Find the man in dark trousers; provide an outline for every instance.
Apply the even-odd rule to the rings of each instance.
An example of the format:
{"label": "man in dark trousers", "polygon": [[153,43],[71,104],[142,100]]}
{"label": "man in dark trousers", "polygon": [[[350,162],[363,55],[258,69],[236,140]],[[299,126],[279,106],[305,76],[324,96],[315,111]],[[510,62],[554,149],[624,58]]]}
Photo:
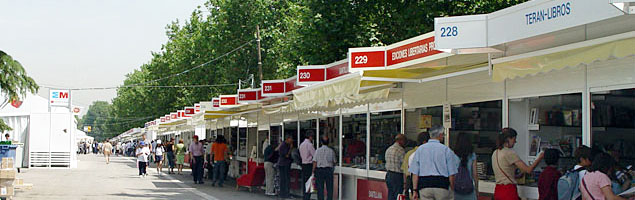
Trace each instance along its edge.
{"label": "man in dark trousers", "polygon": [[192,168],[194,179],[194,183],[197,184],[203,184],[204,182],[202,181],[204,171],[203,167],[204,161],[203,155],[205,154],[203,144],[198,140],[198,136],[194,134],[192,142],[189,147],[188,149],[190,154],[190,157],[193,158],[192,161],[193,166]]}
{"label": "man in dark trousers", "polygon": [[279,173],[279,183],[280,189],[279,198],[290,198],[290,191],[289,193],[290,187],[290,169],[292,161],[291,153],[293,146],[293,140],[292,136],[287,136],[284,142],[279,147],[279,157],[278,161]]}
{"label": "man in dark trousers", "polygon": [[327,194],[326,199],[328,200],[332,200],[334,195],[333,189],[334,181],[333,177],[334,171],[334,167],[336,163],[336,158],[335,153],[332,148],[328,147],[329,141],[329,137],[325,135],[320,139],[321,145],[315,153],[313,160],[313,164],[312,169],[313,173],[316,178],[316,184],[318,200],[324,200],[324,189],[326,185]]}
{"label": "man in dark trousers", "polygon": [[313,135],[316,134],[312,131],[307,131],[305,134],[305,140],[301,143],[299,147],[299,151],[301,158],[301,167],[303,196],[303,200],[310,200],[311,194],[306,192],[305,184],[310,177],[312,173],[313,162],[313,158],[315,150],[313,143]]}
{"label": "man in dark trousers", "polygon": [[387,149],[385,153],[386,164],[385,165],[387,171],[385,179],[388,189],[388,200],[397,200],[397,195],[403,191],[403,173],[401,169],[401,166],[404,159],[405,151],[403,147],[406,141],[404,134],[397,134],[395,138],[394,144]]}

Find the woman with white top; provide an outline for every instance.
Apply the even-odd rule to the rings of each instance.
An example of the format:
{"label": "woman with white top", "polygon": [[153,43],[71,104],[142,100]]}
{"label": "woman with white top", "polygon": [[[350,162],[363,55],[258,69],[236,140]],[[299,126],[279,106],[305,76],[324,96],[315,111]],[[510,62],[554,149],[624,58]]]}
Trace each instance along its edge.
{"label": "woman with white top", "polygon": [[161,140],[159,140],[158,139],[157,144],[155,151],[155,162],[157,165],[157,169],[158,175],[161,175],[162,173],[163,158],[163,154],[165,151],[165,150],[162,143],[161,144]]}

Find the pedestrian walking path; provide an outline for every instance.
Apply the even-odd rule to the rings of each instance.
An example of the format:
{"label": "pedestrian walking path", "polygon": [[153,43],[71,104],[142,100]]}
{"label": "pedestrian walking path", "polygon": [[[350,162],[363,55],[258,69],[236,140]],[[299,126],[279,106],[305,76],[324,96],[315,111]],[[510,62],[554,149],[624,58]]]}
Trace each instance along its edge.
{"label": "pedestrian walking path", "polygon": [[275,199],[264,195],[262,191],[247,192],[246,189],[237,192],[233,183],[229,182],[224,188],[212,187],[208,180],[204,185],[193,184],[190,170],[184,170],[183,175],[164,174],[159,177],[153,164],[148,170],[148,176],[144,178],[139,177],[134,158],[112,156],[110,164],[106,165],[104,155],[79,155],[78,169],[27,169],[18,174],[18,178],[23,178],[25,183],[33,183],[33,190],[16,191],[15,199],[205,199],[218,200],[231,199],[268,200]]}

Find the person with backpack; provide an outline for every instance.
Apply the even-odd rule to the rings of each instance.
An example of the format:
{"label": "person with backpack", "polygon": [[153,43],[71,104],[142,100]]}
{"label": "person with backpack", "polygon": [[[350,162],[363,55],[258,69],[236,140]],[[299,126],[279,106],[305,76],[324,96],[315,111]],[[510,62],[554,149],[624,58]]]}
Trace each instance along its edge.
{"label": "person with backpack", "polygon": [[532,173],[533,171],[542,160],[544,156],[543,152],[539,154],[531,166],[527,166],[519,157],[517,153],[512,149],[516,143],[517,133],[513,128],[503,128],[496,141],[496,149],[493,153],[491,158],[492,160],[492,166],[495,177],[496,183],[494,194],[494,199],[499,200],[519,200],[515,177],[515,170],[518,168],[521,172],[528,173]]}
{"label": "person with backpack", "polygon": [[546,149],[544,153],[544,160],[547,165],[540,174],[538,181],[539,200],[558,200],[558,192],[557,185],[559,178],[563,175],[557,170],[558,163],[560,156],[560,151],[556,149]]}
{"label": "person with backpack", "polygon": [[402,165],[405,152],[403,146],[405,146],[406,140],[405,136],[402,134],[397,134],[395,138],[394,144],[389,147],[385,152],[385,158],[386,162],[385,167],[387,171],[385,178],[386,183],[388,190],[388,200],[396,200],[398,195],[402,192],[404,187],[403,174],[401,171],[400,166]]}
{"label": "person with backpack", "polygon": [[591,161],[592,155],[592,151],[590,147],[584,146],[579,146],[574,152],[574,156],[577,162],[573,169],[568,171],[558,179],[557,189],[558,191],[558,199],[563,200],[581,200],[581,195],[579,187],[581,182],[581,178],[587,173],[586,168],[590,167],[592,163]]}
{"label": "person with backpack", "polygon": [[405,189],[404,187],[405,192],[404,192],[410,199],[414,199],[412,196],[415,190],[412,185],[412,174],[408,171],[412,161],[414,157],[414,154],[419,146],[425,144],[430,139],[430,135],[426,132],[421,132],[417,137],[417,141],[419,145],[416,146],[412,149],[407,152],[406,153],[404,157],[404,161],[402,164],[402,170],[404,174],[404,181]]}
{"label": "person with backpack", "polygon": [[280,177],[279,178],[279,182],[280,188],[279,197],[282,199],[290,198],[290,192],[289,194],[290,186],[290,169],[292,161],[292,156],[291,156],[293,149],[293,138],[289,134],[279,148],[279,158],[277,163]]}
{"label": "person with backpack", "polygon": [[454,194],[455,200],[474,200],[478,199],[478,174],[476,170],[476,155],[473,150],[473,144],[472,146],[471,136],[463,132],[458,134],[453,150],[457,155],[460,161],[457,167],[459,172],[455,175]]}
{"label": "person with backpack", "polygon": [[275,187],[274,178],[277,173],[273,163],[277,163],[278,157],[278,153],[275,149],[274,144],[269,144],[269,140],[266,140],[266,147],[264,153],[265,162],[264,166],[265,170],[265,187],[266,185],[265,195],[270,196],[274,196],[275,194]]}
{"label": "person with backpack", "polygon": [[445,137],[444,127],[436,126],[430,129],[430,135],[431,139],[426,143],[417,148],[411,165],[409,171],[412,175],[413,188],[422,188],[414,191],[414,198],[444,200],[448,200],[453,199],[454,180],[455,176],[458,172],[456,167],[459,163],[456,154],[442,142]]}
{"label": "person with backpack", "polygon": [[600,153],[594,157],[591,167],[589,167],[588,171],[582,179],[582,184],[581,182],[580,188],[582,196],[582,199],[589,200],[626,200],[625,198],[618,196],[612,191],[612,187],[610,177],[609,179],[609,174],[613,173],[615,166],[615,162],[613,158],[607,153]]}

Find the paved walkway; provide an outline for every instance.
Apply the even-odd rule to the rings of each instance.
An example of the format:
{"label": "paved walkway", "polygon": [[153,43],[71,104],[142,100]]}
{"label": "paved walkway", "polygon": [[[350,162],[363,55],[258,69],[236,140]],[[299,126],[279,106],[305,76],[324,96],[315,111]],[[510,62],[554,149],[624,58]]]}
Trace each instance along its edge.
{"label": "paved walkway", "polygon": [[244,187],[241,191],[235,191],[235,184],[228,182],[224,188],[212,187],[209,181],[202,185],[194,185],[189,170],[185,171],[182,175],[166,175],[158,176],[155,168],[148,168],[148,177],[140,178],[133,158],[121,157],[111,158],[111,163],[106,166],[104,157],[100,155],[79,155],[78,169],[23,169],[18,177],[23,178],[25,183],[33,183],[33,189],[16,191],[16,199],[204,199],[219,200],[230,199],[271,200],[277,198],[264,196],[263,191],[248,192]]}

